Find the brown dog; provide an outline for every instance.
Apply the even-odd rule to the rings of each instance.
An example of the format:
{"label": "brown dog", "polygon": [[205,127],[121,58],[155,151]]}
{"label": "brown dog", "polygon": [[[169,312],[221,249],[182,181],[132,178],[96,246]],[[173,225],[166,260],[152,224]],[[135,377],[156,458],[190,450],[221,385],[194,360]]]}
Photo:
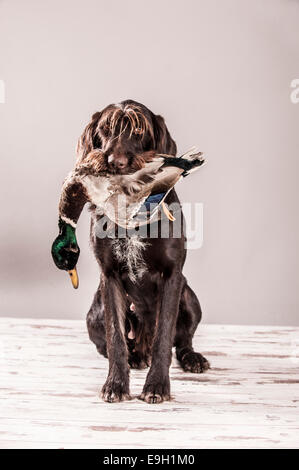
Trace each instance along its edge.
{"label": "brown dog", "polygon": [[[179,237],[174,236],[172,222],[169,227],[169,238],[161,237],[162,219],[157,222],[157,237],[128,236],[124,238],[97,237],[96,229],[102,216],[95,203],[91,207],[91,240],[94,253],[101,269],[100,283],[87,317],[87,324],[90,338],[95,344],[99,352],[109,359],[109,373],[102,391],[103,399],[109,402],[119,401],[130,398],[129,383],[129,367],[136,368],[150,367],[142,393],[140,398],[149,403],[156,403],[170,399],[170,389],[169,372],[173,346],[175,346],[177,359],[184,370],[196,373],[202,372],[209,367],[209,363],[201,354],[194,351],[192,347],[192,339],[201,317],[201,309],[197,297],[188,285],[182,271],[186,255],[184,229],[182,216]],[[78,143],[78,166],[86,164],[94,168],[95,173],[121,175],[132,173],[141,168],[154,152],[176,156],[176,145],[169,132],[162,117],[154,114],[143,105],[128,99],[117,105],[111,105],[93,115],[92,119],[85,129]],[[180,210],[179,200],[173,188],[166,197],[167,204],[176,202]],[[75,215],[77,219],[86,200],[82,195],[82,206]]]}

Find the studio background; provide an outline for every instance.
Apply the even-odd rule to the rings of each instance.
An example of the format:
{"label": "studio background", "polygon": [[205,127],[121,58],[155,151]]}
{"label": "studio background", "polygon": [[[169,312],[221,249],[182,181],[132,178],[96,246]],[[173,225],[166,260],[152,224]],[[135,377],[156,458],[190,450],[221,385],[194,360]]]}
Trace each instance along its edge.
{"label": "studio background", "polygon": [[86,208],[80,219],[77,231],[81,254],[78,265],[80,288],[74,292],[67,274],[56,269],[50,255],[50,247],[57,234],[57,208],[62,181],[73,166],[77,139],[93,113],[108,104],[130,98],[142,102],[154,112],[163,115],[180,152],[196,144],[206,155],[209,164],[176,188],[182,201],[202,202],[204,206],[204,247],[189,252],[184,272],[202,304],[205,323],[217,323],[299,325],[298,182],[299,106],[290,101],[291,81],[299,76],[299,2],[294,0],[158,1],[46,0],[1,0],[0,5],[0,76],[6,87],[5,103],[0,105],[1,191],[1,259],[0,266],[1,316],[48,318],[85,318],[99,281],[98,268],[89,247],[89,217]]}

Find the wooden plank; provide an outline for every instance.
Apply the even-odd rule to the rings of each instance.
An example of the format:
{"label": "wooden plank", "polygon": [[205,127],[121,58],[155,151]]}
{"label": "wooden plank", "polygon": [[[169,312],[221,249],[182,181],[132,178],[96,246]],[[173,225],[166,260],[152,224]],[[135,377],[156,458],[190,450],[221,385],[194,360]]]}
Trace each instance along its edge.
{"label": "wooden plank", "polygon": [[197,375],[182,372],[174,356],[171,369],[172,401],[156,405],[149,405],[137,399],[144,383],[147,371],[131,371],[131,390],[133,397],[131,401],[118,404],[106,404],[99,399],[98,393],[105,380],[107,372],[107,360],[98,355],[88,337],[84,321],[0,318],[1,337],[0,342],[0,396],[0,448],[72,448],[76,447],[97,448],[105,447],[188,448],[260,448],[267,447],[280,448],[299,447],[298,431],[299,385],[299,328],[281,327],[221,325],[203,325],[199,327],[195,340],[195,347],[209,358],[213,368],[206,373]]}

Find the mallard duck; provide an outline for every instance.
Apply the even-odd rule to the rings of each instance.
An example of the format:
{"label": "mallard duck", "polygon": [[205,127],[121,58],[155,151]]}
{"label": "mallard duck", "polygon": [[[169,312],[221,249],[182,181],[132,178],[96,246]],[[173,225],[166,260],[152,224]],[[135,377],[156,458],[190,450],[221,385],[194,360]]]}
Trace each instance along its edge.
{"label": "mallard duck", "polygon": [[204,163],[201,152],[196,152],[192,149],[179,157],[174,157],[169,155],[157,154],[139,170],[131,174],[122,175],[96,174],[89,174],[88,167],[74,169],[68,176],[63,185],[59,205],[59,234],[53,243],[51,252],[55,263],[58,268],[69,272],[74,288],[78,287],[78,277],[76,266],[80,252],[75,233],[77,221],[86,202],[94,204],[101,213],[106,216],[113,222],[127,229],[131,228],[140,223],[136,217],[140,210],[148,212],[149,216],[147,220],[151,222],[151,203],[157,207],[161,205],[165,213],[170,220],[175,220],[165,204],[164,199],[181,177],[185,177]]}
{"label": "mallard duck", "polygon": [[147,212],[147,217],[143,219],[143,223],[148,223],[160,205],[166,215],[171,221],[175,220],[164,201],[168,193],[182,177],[185,177],[198,168],[204,163],[201,152],[196,152],[192,149],[179,157],[159,154],[150,162],[145,163],[143,168],[131,174],[125,175],[116,175],[109,178],[110,183],[107,189],[111,191],[111,195],[105,200],[104,212],[113,222],[122,227],[129,229],[141,224],[141,220],[136,217],[141,211],[143,215]]}

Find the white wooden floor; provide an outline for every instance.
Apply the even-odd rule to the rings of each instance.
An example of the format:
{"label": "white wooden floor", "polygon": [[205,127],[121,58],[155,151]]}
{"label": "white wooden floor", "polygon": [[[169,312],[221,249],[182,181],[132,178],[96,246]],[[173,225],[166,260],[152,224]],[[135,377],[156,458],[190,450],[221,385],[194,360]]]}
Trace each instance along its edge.
{"label": "white wooden floor", "polygon": [[285,327],[258,327],[203,325],[199,327],[195,342],[196,348],[210,360],[213,369],[204,374],[183,373],[173,357],[171,377],[173,401],[158,405],[150,405],[136,399],[145,381],[146,371],[131,371],[131,393],[136,397],[132,401],[119,404],[107,404],[98,399],[98,391],[105,381],[107,370],[107,360],[99,356],[88,338],[85,323],[80,321],[40,320],[0,318],[0,377],[0,448],[141,448],[282,448],[299,447],[299,328]]}

